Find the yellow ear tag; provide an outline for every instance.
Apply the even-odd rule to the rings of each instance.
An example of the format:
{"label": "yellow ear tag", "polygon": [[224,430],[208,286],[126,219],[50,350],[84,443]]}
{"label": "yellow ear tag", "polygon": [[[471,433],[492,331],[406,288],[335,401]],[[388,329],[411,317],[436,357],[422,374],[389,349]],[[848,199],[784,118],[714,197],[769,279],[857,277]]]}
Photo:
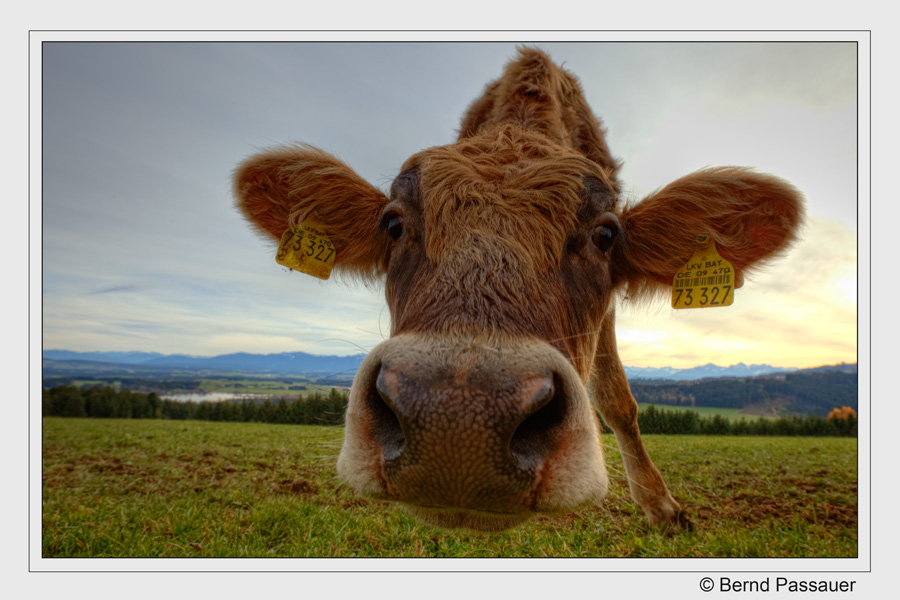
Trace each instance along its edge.
{"label": "yellow ear tag", "polygon": [[328,279],[332,270],[336,254],[334,246],[325,232],[323,227],[309,217],[298,226],[292,226],[284,232],[276,256],[276,261],[285,266],[324,280]]}
{"label": "yellow ear tag", "polygon": [[719,255],[714,242],[710,237],[705,235],[698,238],[699,246],[685,266],[677,272],[673,280],[672,307],[676,309],[689,308],[706,308],[732,305],[734,297],[734,282],[735,272],[733,266]]}

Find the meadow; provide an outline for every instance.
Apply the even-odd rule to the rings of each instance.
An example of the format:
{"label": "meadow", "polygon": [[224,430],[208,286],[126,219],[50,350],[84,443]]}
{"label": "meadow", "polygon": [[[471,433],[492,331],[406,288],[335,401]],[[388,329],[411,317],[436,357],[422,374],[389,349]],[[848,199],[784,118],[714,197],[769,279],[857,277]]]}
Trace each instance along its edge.
{"label": "meadow", "polygon": [[336,479],[334,468],[342,437],[341,427],[156,420],[46,418],[42,422],[42,553],[44,557],[853,557],[857,555],[857,442],[856,438],[647,435],[644,441],[674,494],[686,507],[694,530],[668,534],[649,526],[641,510],[630,500],[614,437],[603,434],[611,481],[611,494],[599,504],[584,506],[570,513],[539,517],[506,533],[492,534],[440,530],[418,523],[392,504],[358,497]]}

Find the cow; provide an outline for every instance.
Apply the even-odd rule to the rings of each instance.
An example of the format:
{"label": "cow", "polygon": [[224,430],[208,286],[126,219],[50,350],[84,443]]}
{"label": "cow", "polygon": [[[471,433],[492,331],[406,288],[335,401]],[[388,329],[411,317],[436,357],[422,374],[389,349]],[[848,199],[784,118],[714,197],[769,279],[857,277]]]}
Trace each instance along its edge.
{"label": "cow", "polygon": [[344,439],[337,463],[338,476],[361,495],[398,502],[417,518],[435,526],[499,532],[540,513],[558,513],[604,497],[609,488],[597,412],[616,436],[632,497],[653,524],[672,530],[691,526],[684,509],[672,496],[641,441],[635,401],[618,354],[614,325],[616,301],[642,302],[671,292],[674,278],[706,235],[733,268],[737,288],[749,271],[785,251],[795,239],[804,216],[803,195],[785,180],[742,167],[707,168],[680,178],[638,202],[620,200],[619,163],[609,152],[602,123],[591,111],[578,80],[538,49],[520,47],[501,75],[467,108],[455,143],[422,150],[406,160],[386,195],[330,154],[302,143],[277,147],[249,158],[234,171],[234,192],[240,212],[264,235],[278,241],[289,228],[312,218],[334,247],[334,271],[369,281],[383,281],[391,318],[390,337],[370,351],[355,376],[346,413]]}

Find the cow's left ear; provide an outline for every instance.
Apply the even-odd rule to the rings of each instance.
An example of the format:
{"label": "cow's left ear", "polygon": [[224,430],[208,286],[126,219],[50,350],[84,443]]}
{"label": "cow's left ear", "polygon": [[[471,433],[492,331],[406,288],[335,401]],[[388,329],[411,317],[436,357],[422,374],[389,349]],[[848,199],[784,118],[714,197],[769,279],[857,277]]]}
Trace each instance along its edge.
{"label": "cow's left ear", "polygon": [[744,274],[787,249],[795,239],[804,217],[803,195],[783,179],[738,167],[722,167],[701,170],[677,180],[633,206],[626,208],[620,218],[625,240],[613,249],[612,277],[615,285],[627,284],[631,295],[660,290],[661,286],[671,286],[676,273],[685,266],[697,247],[698,236],[711,235],[721,256],[734,266],[739,286]]}

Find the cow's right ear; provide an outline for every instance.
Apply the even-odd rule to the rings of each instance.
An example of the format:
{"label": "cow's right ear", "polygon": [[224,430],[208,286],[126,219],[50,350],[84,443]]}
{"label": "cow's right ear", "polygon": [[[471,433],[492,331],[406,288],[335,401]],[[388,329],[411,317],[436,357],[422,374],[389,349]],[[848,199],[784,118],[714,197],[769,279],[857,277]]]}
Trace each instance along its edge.
{"label": "cow's right ear", "polygon": [[385,273],[390,249],[390,238],[380,230],[379,223],[388,198],[338,159],[314,147],[299,145],[278,148],[253,156],[242,163],[234,172],[234,192],[237,207],[257,230],[279,241],[286,229],[311,217],[325,229],[336,249],[335,270],[372,279]]}

